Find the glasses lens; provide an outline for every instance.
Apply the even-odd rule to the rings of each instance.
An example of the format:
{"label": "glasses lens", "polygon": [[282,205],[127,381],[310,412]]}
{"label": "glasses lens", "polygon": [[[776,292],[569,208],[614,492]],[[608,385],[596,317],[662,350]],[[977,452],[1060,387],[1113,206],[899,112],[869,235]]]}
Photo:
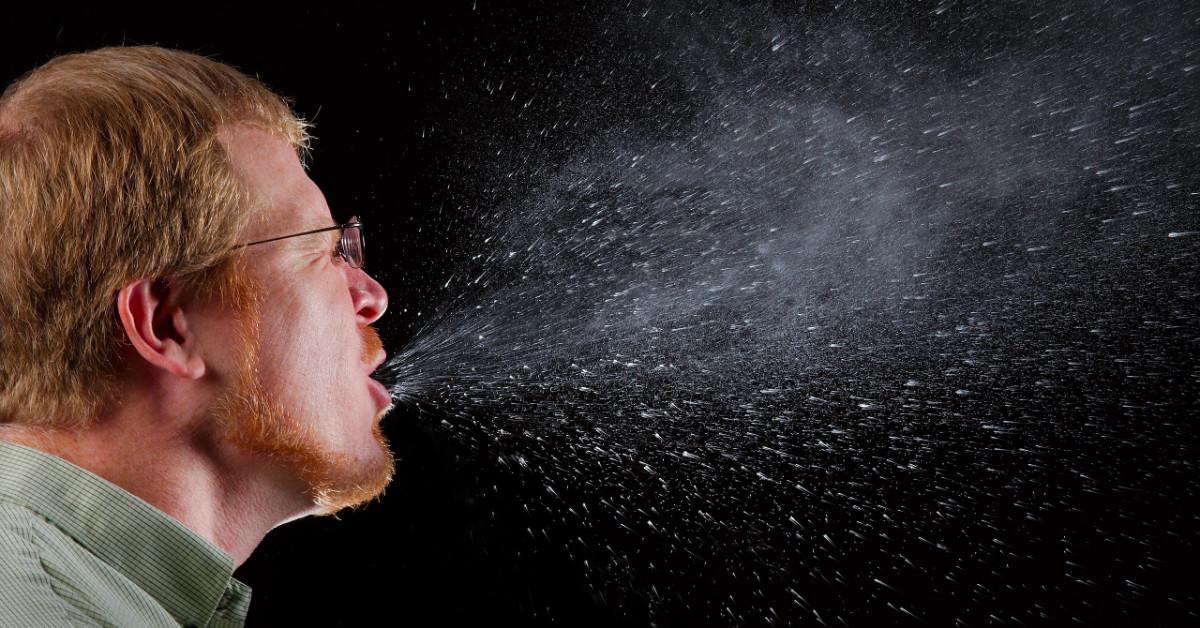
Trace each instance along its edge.
{"label": "glasses lens", "polygon": [[348,264],[354,268],[362,268],[364,261],[364,243],[362,231],[358,217],[352,217],[349,222],[350,226],[343,228],[342,233],[342,252]]}

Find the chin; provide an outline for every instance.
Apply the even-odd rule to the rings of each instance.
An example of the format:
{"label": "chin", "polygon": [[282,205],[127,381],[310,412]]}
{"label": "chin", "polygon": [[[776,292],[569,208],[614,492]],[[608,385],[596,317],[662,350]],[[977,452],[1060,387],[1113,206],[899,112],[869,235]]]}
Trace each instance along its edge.
{"label": "chin", "polygon": [[394,457],[377,420],[372,427],[372,442],[362,456],[334,455],[325,457],[321,468],[310,480],[314,502],[322,514],[333,514],[341,510],[366,504],[380,497],[391,482],[395,469]]}

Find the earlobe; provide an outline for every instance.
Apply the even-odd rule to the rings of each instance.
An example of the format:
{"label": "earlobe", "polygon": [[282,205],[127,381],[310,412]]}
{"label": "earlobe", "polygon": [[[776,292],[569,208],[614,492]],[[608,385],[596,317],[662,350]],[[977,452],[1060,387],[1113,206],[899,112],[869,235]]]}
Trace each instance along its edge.
{"label": "earlobe", "polygon": [[117,308],[125,335],[138,354],[149,364],[179,377],[190,379],[198,379],[205,374],[205,362],[196,349],[196,340],[188,323],[187,313],[179,303],[177,288],[171,282],[142,278],[124,286],[117,295]]}

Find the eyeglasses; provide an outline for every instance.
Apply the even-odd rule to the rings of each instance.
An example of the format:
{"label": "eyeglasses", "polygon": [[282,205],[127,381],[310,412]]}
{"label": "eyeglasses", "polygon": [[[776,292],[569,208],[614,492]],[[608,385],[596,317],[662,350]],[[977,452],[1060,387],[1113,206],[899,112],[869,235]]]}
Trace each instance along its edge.
{"label": "eyeglasses", "polygon": [[343,258],[351,268],[362,268],[364,261],[364,239],[362,231],[362,224],[356,215],[343,225],[323,228],[266,239],[238,245],[234,248],[241,248],[290,238],[336,230],[342,230],[336,253]]}

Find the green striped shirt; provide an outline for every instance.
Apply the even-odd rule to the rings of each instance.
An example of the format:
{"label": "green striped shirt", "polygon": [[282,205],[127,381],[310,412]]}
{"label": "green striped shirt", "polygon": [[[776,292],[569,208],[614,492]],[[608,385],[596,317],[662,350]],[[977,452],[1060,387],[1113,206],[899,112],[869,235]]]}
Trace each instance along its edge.
{"label": "green striped shirt", "polygon": [[250,601],[250,587],[232,578],[233,558],[171,517],[119,487],[60,458],[30,448],[0,441],[0,626],[49,628],[63,626],[170,627],[187,626],[222,628],[243,626]]}

